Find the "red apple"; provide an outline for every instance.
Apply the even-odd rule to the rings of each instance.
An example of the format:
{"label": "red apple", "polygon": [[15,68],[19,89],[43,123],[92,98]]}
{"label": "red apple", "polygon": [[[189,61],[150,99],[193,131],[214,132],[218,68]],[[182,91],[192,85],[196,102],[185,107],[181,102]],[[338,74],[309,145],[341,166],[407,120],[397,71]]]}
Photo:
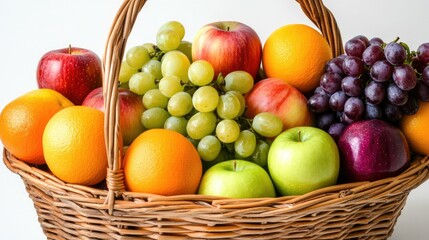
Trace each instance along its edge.
{"label": "red apple", "polygon": [[283,125],[283,130],[299,126],[308,126],[312,125],[312,116],[310,111],[307,106],[307,100],[305,96],[295,88],[282,80],[275,78],[266,78],[256,83],[251,91],[246,94],[245,98],[247,109],[245,112],[245,117],[252,118],[257,114],[261,112],[270,112],[275,114],[282,119]]}
{"label": "red apple", "polygon": [[[119,88],[118,91],[120,114],[119,118],[121,131],[123,140],[123,146],[129,146],[134,139],[141,133],[145,130],[141,122],[141,118],[142,114],[145,110],[141,97],[138,95],[125,88]],[[104,111],[104,100],[102,87],[99,87],[90,92],[84,100],[82,105],[92,107]]]}
{"label": "red apple", "polygon": [[214,69],[216,79],[220,72],[224,77],[229,73],[236,70],[243,70],[251,74],[254,79],[257,75],[260,68],[262,49],[260,38],[252,28],[242,23],[233,21],[221,21],[211,23],[204,26],[196,33],[192,46],[192,57],[194,61],[202,59],[211,63]]}
{"label": "red apple", "polygon": [[102,86],[102,70],[100,58],[93,52],[86,49],[74,47],[67,48],[50,51],[43,55],[39,62],[37,69],[37,80],[39,88],[47,88],[55,90],[62,94],[76,105],[80,105],[88,94],[94,89]]}
{"label": "red apple", "polygon": [[349,182],[362,181],[372,181],[384,178],[395,176],[403,171],[410,163],[410,152],[408,144],[405,137],[399,128],[379,119],[373,119],[371,120],[364,120],[353,123],[347,126],[341,135],[338,142],[341,158],[341,173],[343,181]]}

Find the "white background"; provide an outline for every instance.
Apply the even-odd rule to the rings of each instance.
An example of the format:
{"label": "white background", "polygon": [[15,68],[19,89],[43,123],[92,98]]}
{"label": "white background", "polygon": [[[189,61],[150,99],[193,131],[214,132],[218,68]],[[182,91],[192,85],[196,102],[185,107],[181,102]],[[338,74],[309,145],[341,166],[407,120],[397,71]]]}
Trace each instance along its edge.
{"label": "white background", "polygon": [[[37,64],[40,57],[49,50],[67,47],[69,44],[94,50],[101,58],[110,25],[121,3],[121,0],[73,0],[2,1],[0,7],[0,110],[12,99],[37,87],[35,75]],[[268,0],[264,1],[228,0],[195,1],[190,0],[150,0],[143,9],[129,39],[129,46],[154,41],[156,30],[161,24],[169,20],[180,20],[188,30],[184,38],[191,41],[195,32],[206,23],[221,20],[237,20],[245,23],[256,29],[263,43],[272,31],[287,23],[304,23],[314,26],[305,16],[296,2],[292,0]],[[398,36],[414,50],[423,42],[429,42],[428,14],[429,4],[428,0],[361,0],[357,1],[347,0],[325,0],[325,4],[335,15],[340,27],[344,41],[360,34],[370,37],[378,36],[389,42]],[[21,179],[6,168],[3,162],[0,166],[0,239],[45,239],[38,222],[33,205],[25,190]],[[429,235],[429,183],[426,182],[411,193],[396,226],[392,239],[423,240]]]}

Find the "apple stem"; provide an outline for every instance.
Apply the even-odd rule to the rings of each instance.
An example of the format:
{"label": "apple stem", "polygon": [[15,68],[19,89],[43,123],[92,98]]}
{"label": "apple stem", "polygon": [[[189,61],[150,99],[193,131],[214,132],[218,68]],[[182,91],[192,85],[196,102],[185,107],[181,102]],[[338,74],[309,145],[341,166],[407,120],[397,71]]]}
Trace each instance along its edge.
{"label": "apple stem", "polygon": [[299,130],[297,134],[297,139],[298,137],[297,141],[300,142],[301,142],[301,131]]}
{"label": "apple stem", "polygon": [[235,173],[237,166],[237,164],[235,160],[233,162],[233,170]]}
{"label": "apple stem", "polygon": [[230,31],[230,27],[228,25],[227,30],[228,31]]}
{"label": "apple stem", "polygon": [[71,54],[72,53],[72,49],[70,48],[72,48],[71,45],[72,44],[69,44],[68,49],[68,54]]}

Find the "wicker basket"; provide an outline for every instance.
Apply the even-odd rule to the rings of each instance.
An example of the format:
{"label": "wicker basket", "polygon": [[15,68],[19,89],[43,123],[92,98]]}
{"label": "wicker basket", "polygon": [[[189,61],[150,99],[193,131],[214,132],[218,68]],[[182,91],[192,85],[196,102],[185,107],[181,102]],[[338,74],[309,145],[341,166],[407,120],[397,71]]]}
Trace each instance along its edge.
{"label": "wicker basket", "polygon": [[[5,149],[3,153],[3,161],[9,169],[21,176],[28,192],[34,203],[43,232],[50,239],[132,239],[136,238],[157,239],[342,239],[385,239],[390,236],[410,191],[429,178],[429,156],[415,156],[410,167],[399,176],[372,182],[362,182],[338,185],[321,189],[301,196],[289,196],[274,198],[252,199],[229,199],[196,195],[162,196],[130,192],[125,191],[120,161],[121,153],[118,146],[118,108],[117,81],[120,65],[127,39],[135,20],[145,1],[141,0],[125,0],[114,21],[107,41],[104,58],[105,76],[104,93],[106,97],[105,126],[109,166],[106,184],[108,190],[64,183],[44,169],[29,165],[15,158]],[[308,17],[319,27],[331,46],[335,56],[342,52],[342,43],[334,17],[320,0],[297,0]]]}

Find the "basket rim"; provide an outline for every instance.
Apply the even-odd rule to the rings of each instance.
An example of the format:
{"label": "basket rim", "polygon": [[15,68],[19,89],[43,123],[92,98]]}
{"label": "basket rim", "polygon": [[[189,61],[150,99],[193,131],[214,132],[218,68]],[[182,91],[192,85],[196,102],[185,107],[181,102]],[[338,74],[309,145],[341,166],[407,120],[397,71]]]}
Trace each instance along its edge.
{"label": "basket rim", "polygon": [[[142,204],[154,204],[159,203],[189,201],[199,205],[205,205],[219,209],[244,209],[265,206],[274,206],[280,204],[287,207],[278,209],[282,212],[294,212],[302,210],[309,211],[318,207],[336,204],[343,202],[373,198],[382,198],[386,195],[393,195],[405,192],[409,192],[425,182],[429,177],[429,155],[418,155],[413,157],[410,166],[404,171],[396,176],[373,181],[342,183],[312,191],[304,195],[292,196],[279,196],[271,198],[231,198],[201,195],[197,194],[177,195],[168,196],[144,193],[125,191],[115,200],[114,209],[123,209],[130,208],[130,202],[126,199],[142,199],[142,201],[133,202],[137,205]],[[106,201],[109,193],[108,189],[101,189],[96,186],[85,186],[77,184],[66,183],[44,169],[38,166],[25,163],[14,156],[5,148],[3,148],[3,162],[9,170],[19,175],[23,180],[41,188],[62,195],[61,197],[70,199],[83,198],[99,199],[92,202],[102,205],[108,211],[108,205]]]}

